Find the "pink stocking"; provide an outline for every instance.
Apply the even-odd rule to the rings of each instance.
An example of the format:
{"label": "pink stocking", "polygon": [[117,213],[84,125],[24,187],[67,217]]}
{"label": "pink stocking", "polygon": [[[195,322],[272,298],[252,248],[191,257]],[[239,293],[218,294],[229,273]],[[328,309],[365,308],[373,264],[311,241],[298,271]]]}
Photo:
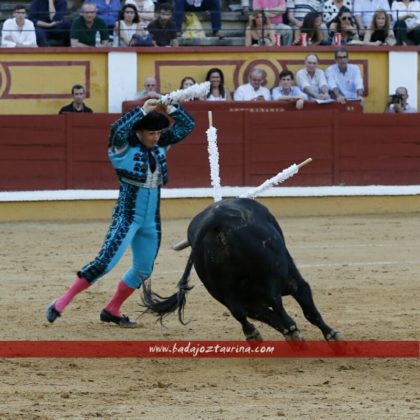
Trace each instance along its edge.
{"label": "pink stocking", "polygon": [[114,294],[109,302],[105,308],[109,312],[113,315],[120,317],[122,316],[120,309],[122,305],[135,290],[135,289],[129,287],[125,284],[123,280],[120,281]]}
{"label": "pink stocking", "polygon": [[91,286],[91,284],[85,279],[80,277],[76,277],[69,289],[59,298],[55,301],[54,305],[56,310],[61,313],[73,299],[79,293]]}

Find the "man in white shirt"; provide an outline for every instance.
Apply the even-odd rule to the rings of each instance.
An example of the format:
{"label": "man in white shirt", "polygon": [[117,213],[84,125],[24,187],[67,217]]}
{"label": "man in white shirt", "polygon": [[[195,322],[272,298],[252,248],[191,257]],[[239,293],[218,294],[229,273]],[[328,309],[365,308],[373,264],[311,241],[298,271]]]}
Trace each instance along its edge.
{"label": "man in white shirt", "polygon": [[34,25],[29,19],[26,19],[27,13],[27,8],[23,5],[16,5],[13,14],[14,18],[10,18],[5,21],[2,28],[1,47],[37,47],[35,30]]}
{"label": "man in white shirt", "polygon": [[348,49],[341,47],[335,51],[336,64],[329,66],[326,71],[326,76],[330,91],[334,94],[336,101],[342,104],[346,104],[346,100],[361,100],[364,92],[364,88],[363,81],[359,67],[353,64],[349,64]]}
{"label": "man in white shirt", "polygon": [[330,99],[329,90],[325,75],[323,71],[317,67],[319,60],[317,54],[311,53],[305,57],[305,68],[298,71],[296,75],[296,80],[298,87],[312,99],[325,100]]}
{"label": "man in white shirt", "polygon": [[250,73],[248,79],[249,83],[241,85],[237,88],[234,94],[234,100],[239,101],[252,101],[271,100],[271,96],[270,92],[268,88],[262,86],[262,83],[265,77],[265,74],[263,70],[258,68],[253,68]]}

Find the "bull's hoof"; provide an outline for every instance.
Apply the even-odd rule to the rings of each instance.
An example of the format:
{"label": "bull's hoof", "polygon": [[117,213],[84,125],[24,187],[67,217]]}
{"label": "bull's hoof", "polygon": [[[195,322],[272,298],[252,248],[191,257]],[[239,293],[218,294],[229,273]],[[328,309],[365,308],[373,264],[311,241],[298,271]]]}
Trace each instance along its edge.
{"label": "bull's hoof", "polygon": [[251,333],[246,335],[246,340],[249,341],[263,341],[263,339],[261,335],[257,329],[256,329]]}
{"label": "bull's hoof", "polygon": [[332,331],[324,337],[328,341],[343,341],[344,339],[344,338],[343,334],[338,331]]}
{"label": "bull's hoof", "polygon": [[288,332],[290,333],[285,334],[285,337],[286,341],[303,341],[304,339],[299,330],[295,330],[293,331]]}

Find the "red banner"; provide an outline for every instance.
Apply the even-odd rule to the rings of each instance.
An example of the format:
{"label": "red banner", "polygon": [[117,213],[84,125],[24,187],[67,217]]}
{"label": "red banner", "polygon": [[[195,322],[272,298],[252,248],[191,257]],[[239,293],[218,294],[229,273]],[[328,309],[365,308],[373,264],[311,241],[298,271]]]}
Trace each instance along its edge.
{"label": "red banner", "polygon": [[341,341],[337,342],[315,341],[292,342],[276,341],[253,342],[239,341],[196,341],[0,341],[0,358],[420,358],[420,341]]}

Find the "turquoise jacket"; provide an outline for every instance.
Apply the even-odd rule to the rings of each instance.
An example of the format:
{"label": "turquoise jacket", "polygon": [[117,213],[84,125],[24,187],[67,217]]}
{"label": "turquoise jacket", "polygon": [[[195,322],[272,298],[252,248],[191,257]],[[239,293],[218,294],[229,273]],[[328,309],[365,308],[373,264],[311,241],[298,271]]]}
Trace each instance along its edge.
{"label": "turquoise jacket", "polygon": [[[133,129],[134,124],[145,116],[143,109],[139,106],[126,113],[112,125],[109,141],[109,150],[108,154],[113,166],[116,170],[118,177],[142,183],[146,182],[148,165],[148,150],[136,139],[136,135]],[[179,106],[175,106],[176,110],[169,115],[174,119],[175,123],[167,130],[162,132],[161,138],[157,146],[153,149],[153,153],[161,169],[162,180],[162,184],[166,184],[168,180],[168,176],[166,156],[168,146],[173,145],[183,140],[194,128],[195,122],[185,109]],[[114,148],[123,148],[128,145],[130,146],[121,153],[117,153]]]}

